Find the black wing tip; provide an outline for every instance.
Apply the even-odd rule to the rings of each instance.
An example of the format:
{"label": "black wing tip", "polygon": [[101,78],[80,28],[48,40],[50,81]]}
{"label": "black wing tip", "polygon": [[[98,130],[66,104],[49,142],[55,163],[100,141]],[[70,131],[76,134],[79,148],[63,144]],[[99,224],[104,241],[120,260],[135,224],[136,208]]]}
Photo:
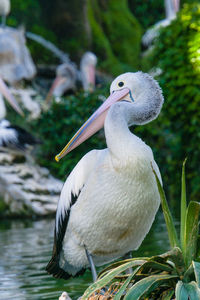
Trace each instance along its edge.
{"label": "black wing tip", "polygon": [[47,266],[46,265],[46,270],[49,274],[53,275],[54,278],[61,278],[66,280],[70,278],[72,276],[66,272],[61,268],[60,267],[58,261],[54,258],[52,258],[49,262]]}
{"label": "black wing tip", "polygon": [[61,268],[60,267],[57,259],[53,258],[49,261],[49,262],[47,266],[46,265],[46,270],[48,273],[49,274],[53,275],[54,278],[59,279],[63,279],[68,280],[70,278],[76,277],[84,274],[86,270],[85,268],[82,269],[74,275],[70,274],[66,272]]}

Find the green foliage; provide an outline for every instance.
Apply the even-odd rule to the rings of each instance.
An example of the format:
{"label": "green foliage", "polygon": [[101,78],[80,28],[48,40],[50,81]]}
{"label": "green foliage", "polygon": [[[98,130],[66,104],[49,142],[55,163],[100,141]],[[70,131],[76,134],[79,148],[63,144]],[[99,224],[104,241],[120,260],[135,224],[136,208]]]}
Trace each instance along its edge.
{"label": "green foliage", "polygon": [[156,23],[157,22],[165,18],[165,16],[164,1],[162,0],[156,0],[158,1],[152,0],[145,1],[137,0],[129,0],[128,3],[131,10],[145,30]]}
{"label": "green foliage", "polygon": [[141,28],[139,24],[128,8],[126,0],[112,0],[105,2],[96,0],[94,1],[89,1],[88,8],[88,16],[92,31],[93,41],[93,49],[100,58],[101,62],[101,67],[106,69],[110,72],[115,75],[131,68],[134,69],[138,67],[139,63],[141,32]]}
{"label": "green foliage", "polygon": [[[157,132],[154,131],[151,138],[152,145],[156,143],[156,146],[159,151],[156,156],[158,163],[161,168],[170,189],[170,200],[174,198],[174,204],[178,194],[177,183],[179,176],[176,171],[180,166],[185,157],[188,157],[189,163],[187,172],[188,182],[188,189],[192,200],[200,196],[200,191],[199,176],[200,172],[199,155],[200,133],[199,129],[200,125],[200,91],[199,87],[200,77],[200,54],[199,50],[200,38],[200,4],[195,4],[185,4],[183,8],[178,15],[177,19],[172,22],[170,26],[162,29],[154,47],[153,55],[149,58],[151,61],[151,65],[162,69],[162,74],[157,78],[163,91],[165,99],[161,117],[156,124],[157,126]],[[144,135],[148,136],[148,128],[143,129]]]}
{"label": "green foliage", "polygon": [[[82,298],[86,300],[92,295],[98,295],[104,286],[108,285],[108,290],[111,295],[114,295],[113,299],[118,300],[122,299],[127,300],[136,299],[162,299],[169,300],[176,297],[176,300],[193,300],[200,299],[200,290],[199,286],[200,280],[200,259],[197,254],[197,243],[199,227],[200,203],[192,201],[186,207],[185,172],[185,161],[182,172],[182,183],[181,210],[185,209],[184,216],[181,221],[180,227],[184,228],[183,242],[177,240],[177,235],[173,221],[165,196],[164,191],[154,170],[161,199],[161,204],[165,218],[170,242],[173,249],[161,255],[148,258],[141,257],[122,261],[112,264],[100,273],[99,279],[86,290]],[[126,272],[131,266],[133,270],[132,274]],[[176,247],[179,243],[181,248]],[[108,291],[106,296],[109,297]],[[182,223],[184,221],[184,227]]]}

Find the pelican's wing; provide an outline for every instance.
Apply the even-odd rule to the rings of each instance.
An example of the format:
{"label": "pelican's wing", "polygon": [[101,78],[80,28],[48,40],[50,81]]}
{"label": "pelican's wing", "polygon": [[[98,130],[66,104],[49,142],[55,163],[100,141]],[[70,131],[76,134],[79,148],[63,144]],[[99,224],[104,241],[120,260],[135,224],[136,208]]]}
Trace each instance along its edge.
{"label": "pelican's wing", "polygon": [[93,169],[98,158],[99,154],[102,151],[96,150],[92,150],[83,157],[76,166],[71,173],[64,184],[58,204],[56,216],[55,233],[54,238],[54,242],[53,253],[52,258],[46,268],[46,270],[56,278],[63,278],[67,279],[69,277],[67,273],[59,267],[59,263],[60,251],[62,250],[62,246],[63,240],[66,230],[70,214],[70,210],[72,206],[77,200],[80,194],[83,187],[86,182],[89,175]]}

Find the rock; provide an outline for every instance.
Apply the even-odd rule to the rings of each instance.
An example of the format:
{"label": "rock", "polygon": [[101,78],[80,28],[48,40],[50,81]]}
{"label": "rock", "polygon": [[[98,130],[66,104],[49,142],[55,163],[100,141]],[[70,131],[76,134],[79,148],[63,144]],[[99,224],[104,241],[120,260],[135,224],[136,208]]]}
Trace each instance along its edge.
{"label": "rock", "polygon": [[46,168],[42,168],[37,165],[32,165],[25,162],[17,162],[15,154],[0,152],[0,200],[5,205],[0,205],[0,207],[4,207],[4,212],[0,211],[2,215],[17,216],[25,215],[28,216],[45,216],[54,214],[56,210],[57,204],[63,183],[59,180],[53,177]]}

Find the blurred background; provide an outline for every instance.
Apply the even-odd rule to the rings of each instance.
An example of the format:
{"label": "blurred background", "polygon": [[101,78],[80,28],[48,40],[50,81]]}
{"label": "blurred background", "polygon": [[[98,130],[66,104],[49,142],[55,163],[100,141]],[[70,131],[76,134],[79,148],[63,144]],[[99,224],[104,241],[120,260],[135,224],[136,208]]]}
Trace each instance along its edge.
{"label": "blurred background", "polygon": [[[109,94],[109,86],[114,77],[124,72],[133,72],[141,70],[150,74],[158,81],[163,91],[165,102],[159,117],[153,122],[144,126],[130,128],[151,147],[161,172],[165,191],[173,213],[178,223],[179,215],[181,168],[184,158],[188,158],[186,167],[187,191],[189,200],[198,200],[200,193],[200,68],[200,2],[191,0],[151,0],[147,1],[137,0],[25,0],[11,0],[10,7],[6,13],[2,13],[2,24],[0,30],[0,76],[7,85],[10,92],[24,112],[24,117],[18,115],[8,104],[6,119],[12,124],[28,131],[34,138],[34,144],[38,144],[31,153],[32,163],[23,155],[10,154],[10,150],[4,148],[0,155],[0,214],[3,219],[0,223],[1,249],[0,277],[4,278],[0,284],[0,299],[10,299],[15,295],[17,299],[57,299],[64,287],[74,299],[81,295],[91,278],[89,272],[81,279],[67,283],[50,278],[43,269],[50,256],[53,237],[53,219],[37,219],[46,216],[54,216],[62,183],[80,158],[91,149],[100,149],[106,146],[103,130],[72,152],[59,164],[53,159],[74,133]],[[150,255],[155,250],[160,253],[168,248],[165,228],[161,214],[159,214],[153,228],[141,248],[139,254]],[[5,181],[5,173],[9,171],[7,188]],[[11,193],[10,179],[15,173]],[[9,217],[18,217],[15,221]],[[13,257],[13,246],[16,251]]]}

